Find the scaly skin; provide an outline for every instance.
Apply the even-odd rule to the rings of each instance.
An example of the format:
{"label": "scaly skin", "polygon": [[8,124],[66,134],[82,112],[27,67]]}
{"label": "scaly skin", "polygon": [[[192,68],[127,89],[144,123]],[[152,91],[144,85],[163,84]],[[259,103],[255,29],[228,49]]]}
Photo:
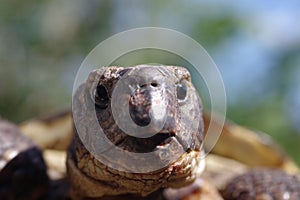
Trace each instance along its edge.
{"label": "scaly skin", "polygon": [[[204,165],[200,155],[202,144],[203,131],[202,112],[200,100],[191,82],[189,72],[184,68],[172,66],[151,66],[143,65],[129,68],[115,67],[101,68],[92,72],[86,82],[80,87],[75,95],[73,105],[73,115],[76,128],[76,132],[72,144],[69,149],[67,165],[74,196],[79,197],[100,197],[106,195],[117,195],[130,193],[145,196],[161,188],[170,187],[183,187],[193,182],[201,174]],[[136,88],[133,92],[119,95],[127,95],[131,117],[135,124],[142,126],[149,124],[150,113],[154,103],[154,99],[160,104],[166,102],[166,121],[159,133],[147,138],[141,138],[128,135],[119,128],[113,116],[111,105],[112,93],[121,79],[134,77],[134,75],[140,77],[129,82],[129,88]],[[103,138],[98,139],[95,133],[99,128],[99,124],[106,138],[125,152],[144,153],[151,152],[159,148],[165,150],[169,158],[180,156],[162,168],[150,172],[140,173],[131,173],[123,170],[153,165],[162,162],[166,159],[158,153],[154,155],[155,160],[147,164],[147,158],[143,162],[143,166],[133,166],[126,162],[126,154],[116,158],[117,169],[111,168],[97,159],[83,144],[82,139],[97,152],[100,152],[96,148],[102,145]],[[198,114],[196,125],[194,120],[193,112]],[[156,122],[157,113],[152,114],[152,120]],[[96,111],[96,122],[92,118]],[[120,111],[118,118],[125,114]],[[174,145],[169,147],[172,140]],[[97,91],[101,96],[97,97]],[[184,151],[181,156],[180,150]],[[198,127],[193,131],[194,126]]]}
{"label": "scaly skin", "polygon": [[222,192],[225,199],[236,200],[260,199],[265,200],[273,199],[278,200],[295,200],[300,199],[300,177],[295,175],[290,175],[284,172],[279,170],[263,169],[255,169],[236,177],[229,182],[226,187]]}

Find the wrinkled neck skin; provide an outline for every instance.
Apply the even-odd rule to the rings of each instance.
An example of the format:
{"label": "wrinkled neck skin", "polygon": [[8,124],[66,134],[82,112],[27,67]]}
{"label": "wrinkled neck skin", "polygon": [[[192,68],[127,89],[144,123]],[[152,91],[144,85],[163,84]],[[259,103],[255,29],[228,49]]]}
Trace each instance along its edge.
{"label": "wrinkled neck skin", "polygon": [[[133,67],[111,67],[101,68],[91,72],[86,82],[79,87],[73,99],[73,114],[75,133],[72,143],[68,151],[67,168],[71,183],[73,196],[94,198],[98,197],[130,194],[146,196],[162,188],[172,187],[177,188],[191,184],[202,172],[204,168],[204,160],[200,159],[202,150],[203,125],[201,100],[191,82],[189,73],[185,68],[173,66],[157,66],[142,65]],[[147,167],[162,166],[147,172]],[[108,154],[115,149],[119,149],[121,153]],[[132,164],[131,160],[138,161],[138,165]],[[127,127],[123,128],[121,123],[125,123]],[[158,132],[151,135],[153,130]],[[121,99],[120,102],[114,99]],[[123,106],[125,101],[127,106]],[[116,90],[120,93],[115,94]]]}

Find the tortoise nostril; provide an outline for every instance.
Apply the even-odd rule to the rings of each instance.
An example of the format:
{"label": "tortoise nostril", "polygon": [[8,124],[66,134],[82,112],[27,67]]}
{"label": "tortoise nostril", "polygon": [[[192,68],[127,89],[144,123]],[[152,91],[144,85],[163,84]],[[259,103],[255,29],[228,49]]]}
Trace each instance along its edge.
{"label": "tortoise nostril", "polygon": [[151,84],[152,87],[157,87],[158,85],[159,84],[155,81],[154,80]]}

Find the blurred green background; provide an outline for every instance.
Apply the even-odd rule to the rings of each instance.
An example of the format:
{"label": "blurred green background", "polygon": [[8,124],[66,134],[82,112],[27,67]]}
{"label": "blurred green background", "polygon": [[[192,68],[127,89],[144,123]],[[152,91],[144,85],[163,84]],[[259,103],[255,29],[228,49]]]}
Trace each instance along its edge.
{"label": "blurred green background", "polygon": [[[227,93],[228,107],[227,117],[239,124],[271,134],[300,164],[300,102],[300,28],[298,20],[300,16],[300,2],[296,0],[274,2],[270,1],[247,0],[242,2],[234,1],[201,1],[195,0],[185,1],[175,0],[171,1],[157,0],[147,1],[135,0],[117,1],[91,0],[87,1],[71,0],[52,1],[46,0],[11,1],[5,0],[0,2],[0,115],[5,118],[17,123],[32,117],[48,115],[62,109],[70,107],[74,78],[79,67],[84,58],[98,43],[112,35],[128,29],[147,26],[155,26],[169,28],[185,33],[203,45],[216,63],[223,77]],[[122,65],[155,62],[169,64],[186,65],[186,61],[173,55],[163,54],[151,50],[140,52],[133,52],[125,58],[116,59],[115,63]]]}

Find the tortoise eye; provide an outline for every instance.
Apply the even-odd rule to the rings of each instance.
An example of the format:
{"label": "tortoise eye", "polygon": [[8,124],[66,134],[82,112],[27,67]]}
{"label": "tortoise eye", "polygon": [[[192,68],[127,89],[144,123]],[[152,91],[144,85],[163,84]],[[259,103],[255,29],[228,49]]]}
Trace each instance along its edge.
{"label": "tortoise eye", "polygon": [[99,85],[95,88],[94,93],[94,97],[95,105],[102,109],[103,109],[107,108],[109,101],[109,97],[107,89],[103,85]]}
{"label": "tortoise eye", "polygon": [[183,82],[182,82],[178,84],[176,90],[177,94],[177,98],[180,100],[184,100],[187,94],[187,87],[185,83]]}

